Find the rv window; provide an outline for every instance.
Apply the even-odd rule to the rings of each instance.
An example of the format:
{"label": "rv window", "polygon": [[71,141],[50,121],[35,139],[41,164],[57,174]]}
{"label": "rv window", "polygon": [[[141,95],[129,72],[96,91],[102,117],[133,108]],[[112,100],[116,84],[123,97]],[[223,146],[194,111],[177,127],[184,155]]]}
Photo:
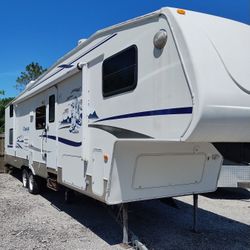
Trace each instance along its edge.
{"label": "rv window", "polygon": [[49,121],[50,123],[54,122],[55,118],[55,95],[51,95],[49,98]]}
{"label": "rv window", "polygon": [[13,145],[13,128],[12,128],[10,129],[9,130],[9,145]]}
{"label": "rv window", "polygon": [[11,117],[13,117],[13,104],[11,104],[9,108],[10,116]]}
{"label": "rv window", "polygon": [[137,82],[137,47],[134,45],[106,59],[103,63],[103,72],[102,70],[103,78],[103,96],[106,97],[133,90],[136,86]]}
{"label": "rv window", "polygon": [[41,106],[37,108],[36,111],[36,128],[37,130],[42,129],[44,129],[46,124],[46,106]]}

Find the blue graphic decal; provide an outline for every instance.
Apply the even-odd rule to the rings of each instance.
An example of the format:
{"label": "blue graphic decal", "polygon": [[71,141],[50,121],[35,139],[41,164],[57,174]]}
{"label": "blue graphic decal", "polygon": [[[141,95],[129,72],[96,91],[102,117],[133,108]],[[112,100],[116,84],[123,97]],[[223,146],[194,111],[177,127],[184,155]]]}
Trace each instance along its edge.
{"label": "blue graphic decal", "polygon": [[70,68],[74,66],[75,65],[69,64],[62,64],[57,67],[59,68]]}
{"label": "blue graphic decal", "polygon": [[192,107],[184,107],[180,108],[176,108],[166,109],[147,111],[139,112],[135,113],[131,113],[122,115],[114,116],[106,118],[105,118],[95,121],[95,123],[98,122],[103,121],[114,120],[130,118],[138,117],[155,116],[169,115],[180,114],[191,114],[192,112]]}
{"label": "blue graphic decal", "polygon": [[[75,147],[80,147],[82,144],[82,142],[78,142],[67,139],[66,138],[58,137],[58,141],[64,144]],[[53,140],[57,140],[57,137],[53,135],[40,135],[40,137],[41,137]]]}
{"label": "blue graphic decal", "polygon": [[62,112],[62,117],[59,125],[59,129],[63,129],[68,128],[70,133],[79,133],[80,128],[82,124],[82,100],[80,99],[78,99],[77,94],[78,96],[80,95],[79,92],[81,92],[81,88],[77,88],[72,90],[69,96],[66,100],[73,99],[64,110],[63,114]]}
{"label": "blue graphic decal", "polygon": [[47,135],[45,135],[41,136],[46,138],[47,137],[49,139],[56,140],[56,136],[50,135],[45,136]]}
{"label": "blue graphic decal", "polygon": [[[28,138],[22,135],[21,135],[17,137],[16,144],[16,148],[27,150],[28,148]],[[26,131],[23,130],[24,132],[25,132],[29,130],[24,130]]]}
{"label": "blue graphic decal", "polygon": [[96,115],[96,111],[92,112],[94,113],[91,113],[88,115],[88,119],[98,119],[99,118],[97,114]]}
{"label": "blue graphic decal", "polygon": [[16,143],[16,147],[19,148],[23,149],[22,148],[22,146],[18,143]]}
{"label": "blue graphic decal", "polygon": [[29,131],[29,127],[25,127],[24,125],[23,129],[24,133],[26,131]]}
{"label": "blue graphic decal", "polygon": [[25,136],[21,135],[17,137],[17,141],[15,142],[24,143],[24,137]]}
{"label": "blue graphic decal", "polygon": [[64,144],[75,147],[80,147],[82,144],[82,142],[77,142],[69,140],[64,138],[58,137],[58,141]]}

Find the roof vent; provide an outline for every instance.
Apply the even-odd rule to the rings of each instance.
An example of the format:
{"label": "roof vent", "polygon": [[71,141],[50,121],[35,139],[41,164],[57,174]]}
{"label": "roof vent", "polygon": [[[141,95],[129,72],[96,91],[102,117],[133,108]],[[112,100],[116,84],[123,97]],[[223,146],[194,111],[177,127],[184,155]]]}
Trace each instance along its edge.
{"label": "roof vent", "polygon": [[26,86],[25,89],[27,89],[32,86],[35,82],[35,80],[31,80]]}
{"label": "roof vent", "polygon": [[78,41],[78,46],[87,40],[88,39],[81,39],[79,40]]}

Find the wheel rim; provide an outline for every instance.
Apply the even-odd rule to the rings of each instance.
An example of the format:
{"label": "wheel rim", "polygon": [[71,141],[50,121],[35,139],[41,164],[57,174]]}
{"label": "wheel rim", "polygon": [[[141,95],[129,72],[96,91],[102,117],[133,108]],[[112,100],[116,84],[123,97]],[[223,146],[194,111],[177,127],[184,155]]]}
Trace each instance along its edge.
{"label": "wheel rim", "polygon": [[27,187],[27,185],[28,181],[26,172],[24,171],[22,175],[22,180],[24,188],[25,187]]}
{"label": "wheel rim", "polygon": [[29,178],[29,187],[32,192],[33,189],[33,175],[31,174]]}

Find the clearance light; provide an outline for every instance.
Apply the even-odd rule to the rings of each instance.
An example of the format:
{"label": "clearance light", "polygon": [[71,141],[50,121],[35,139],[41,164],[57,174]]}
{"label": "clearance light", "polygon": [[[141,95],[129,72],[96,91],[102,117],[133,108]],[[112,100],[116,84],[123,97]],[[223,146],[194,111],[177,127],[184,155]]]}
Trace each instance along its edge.
{"label": "clearance light", "polygon": [[107,163],[109,158],[107,154],[104,154],[103,158],[104,156],[104,162]]}
{"label": "clearance light", "polygon": [[186,11],[182,9],[178,9],[177,12],[178,14],[185,15],[186,13]]}

